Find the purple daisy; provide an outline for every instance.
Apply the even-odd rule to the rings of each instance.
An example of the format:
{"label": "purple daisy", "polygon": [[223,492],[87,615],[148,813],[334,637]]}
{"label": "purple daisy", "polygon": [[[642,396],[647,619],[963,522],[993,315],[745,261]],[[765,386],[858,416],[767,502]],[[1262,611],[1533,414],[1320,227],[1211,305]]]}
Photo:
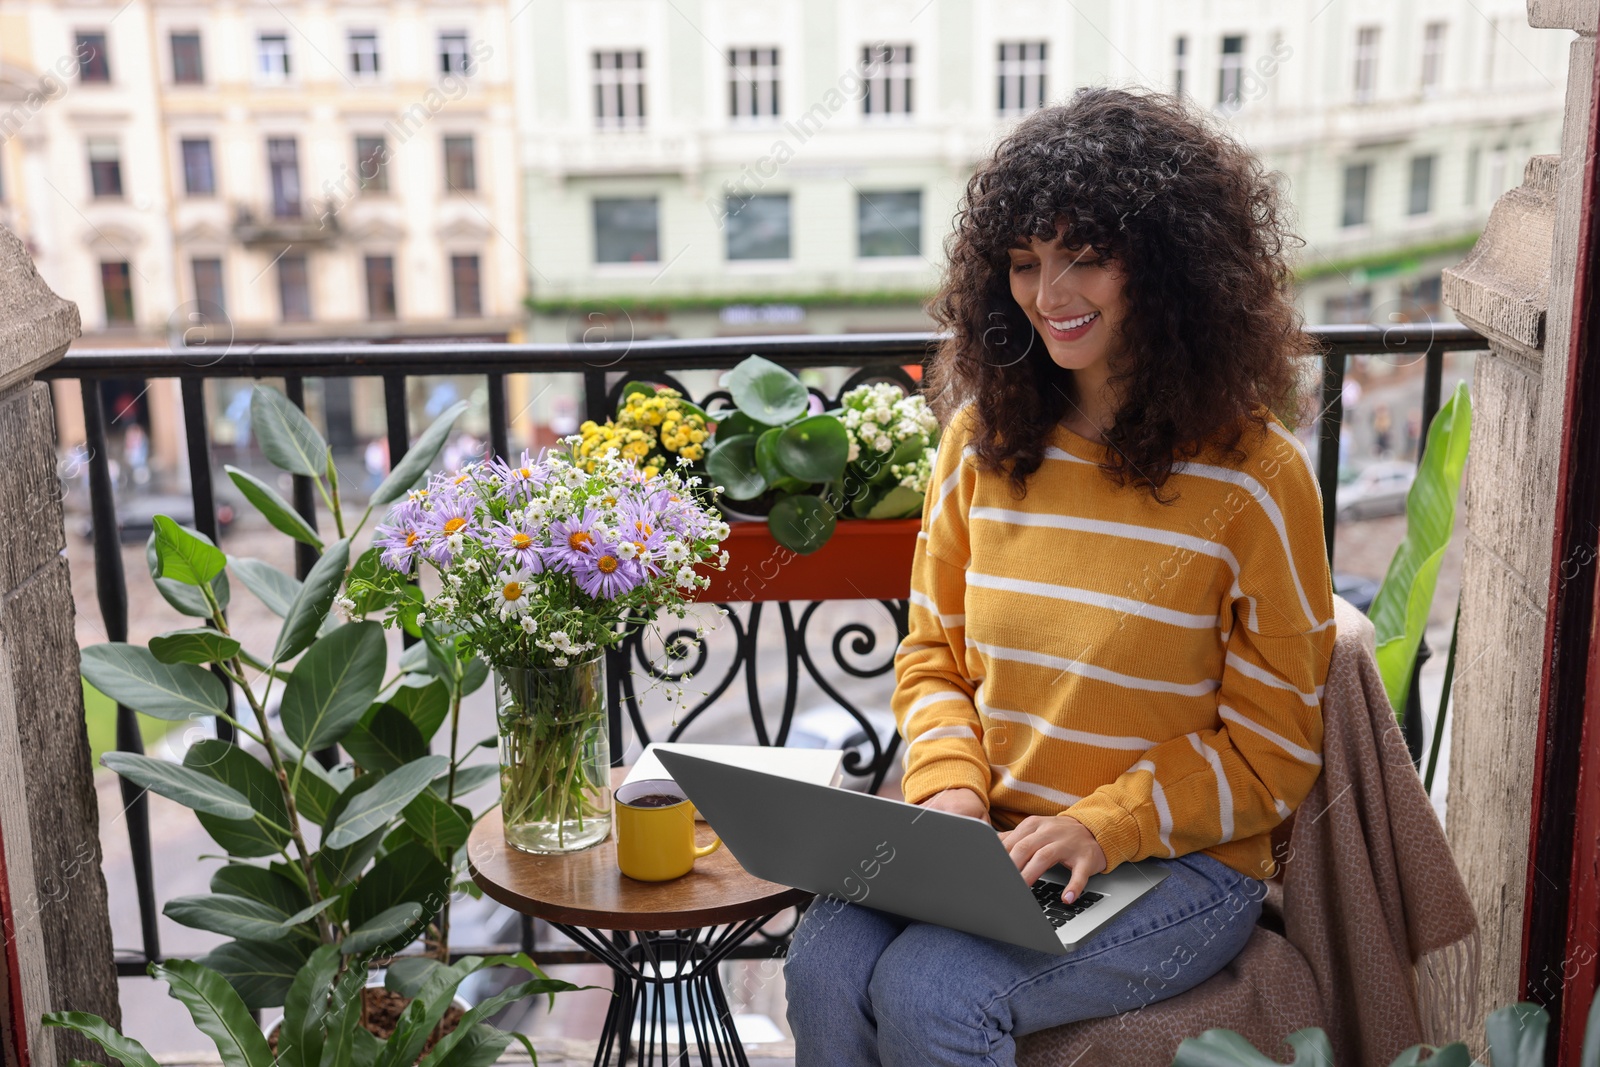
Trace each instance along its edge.
{"label": "purple daisy", "polygon": [[600,517],[599,511],[591,506],[586,506],[581,516],[552,522],[550,529],[550,546],[539,549],[546,564],[571,572],[585,560],[592,558],[592,551],[598,540],[593,530]]}
{"label": "purple daisy", "polygon": [[543,463],[532,458],[530,452],[525,449],[516,464],[497,459],[490,467],[500,483],[503,497],[509,502],[516,503],[529,499],[537,489],[542,488],[549,480],[549,471]]}
{"label": "purple daisy", "polygon": [[381,549],[380,562],[386,567],[394,571],[405,573],[411,570],[417,553],[422,549],[427,535],[424,525],[426,513],[417,501],[408,500],[395,507],[389,516],[390,522],[376,527],[373,545]]}
{"label": "purple daisy", "polygon": [[671,531],[662,526],[660,517],[651,509],[647,501],[628,499],[619,504],[620,521],[618,525],[618,538],[633,544],[637,553],[636,558],[643,570],[652,576],[662,573],[654,561],[658,558]]}
{"label": "purple daisy", "polygon": [[490,532],[491,543],[499,550],[502,557],[514,568],[534,575],[545,570],[537,535],[526,524],[518,525],[495,523]]}
{"label": "purple daisy", "polygon": [[644,579],[643,570],[636,561],[621,558],[615,545],[597,539],[589,552],[578,555],[571,568],[571,572],[582,590],[593,598],[614,599],[632,590]]}
{"label": "purple daisy", "polygon": [[456,535],[475,534],[473,501],[465,494],[441,488],[431,497],[432,505],[427,515],[424,529],[427,536],[426,556],[439,565],[447,567],[452,563],[456,549],[450,541]]}

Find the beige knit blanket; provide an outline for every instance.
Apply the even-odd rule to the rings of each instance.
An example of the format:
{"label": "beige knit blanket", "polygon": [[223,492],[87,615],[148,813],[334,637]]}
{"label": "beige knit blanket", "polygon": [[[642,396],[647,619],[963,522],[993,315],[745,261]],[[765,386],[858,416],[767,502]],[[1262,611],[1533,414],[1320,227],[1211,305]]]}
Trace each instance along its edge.
{"label": "beige knit blanket", "polygon": [[1238,959],[1189,992],[1120,1015],[1076,1023],[1017,1037],[1018,1067],[1169,1067],[1180,1041],[1211,1028],[1232,1028],[1280,1063],[1293,1058],[1282,1039],[1298,1027],[1321,1026],[1329,1033],[1338,1067],[1387,1067],[1401,1051],[1419,1043],[1442,1044],[1468,1036],[1477,1016],[1477,922],[1443,832],[1406,749],[1373,658],[1374,634],[1371,622],[1344,599],[1335,596],[1337,639],[1324,692],[1324,771],[1293,818],[1284,846],[1276,851],[1282,867],[1281,893],[1274,885],[1261,923]]}

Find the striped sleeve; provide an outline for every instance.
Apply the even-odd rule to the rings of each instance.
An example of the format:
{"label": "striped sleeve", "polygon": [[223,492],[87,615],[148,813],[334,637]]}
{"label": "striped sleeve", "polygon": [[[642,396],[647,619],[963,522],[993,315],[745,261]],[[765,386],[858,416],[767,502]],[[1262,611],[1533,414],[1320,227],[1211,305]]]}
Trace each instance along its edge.
{"label": "striped sleeve", "polygon": [[976,683],[965,672],[965,580],[969,549],[965,516],[975,473],[966,459],[959,411],[938,446],[912,567],[907,634],[897,651],[891,707],[904,745],[902,791],[907,802],[919,803],[943,789],[965,786],[987,799],[990,785],[989,763],[982,744],[982,727],[974,702]]}
{"label": "striped sleeve", "polygon": [[1323,729],[1321,699],[1334,639],[1332,590],[1322,533],[1318,489],[1307,464],[1286,463],[1240,490],[1249,493],[1236,530],[1228,539],[1240,562],[1238,584],[1230,607],[1214,726],[1168,740],[1143,753],[1122,775],[1064,811],[1088,827],[1107,856],[1108,869],[1139,858],[1176,856],[1268,832],[1299,806],[1320,773]]}

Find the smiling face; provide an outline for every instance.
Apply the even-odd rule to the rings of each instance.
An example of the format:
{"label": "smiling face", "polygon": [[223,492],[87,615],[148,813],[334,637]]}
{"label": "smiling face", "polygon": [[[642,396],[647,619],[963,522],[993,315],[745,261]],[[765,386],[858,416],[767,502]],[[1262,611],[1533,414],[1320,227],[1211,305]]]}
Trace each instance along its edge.
{"label": "smiling face", "polygon": [[1040,335],[1052,360],[1062,368],[1102,377],[1107,371],[1126,308],[1124,297],[1124,274],[1115,260],[1103,259],[1090,247],[1063,247],[1060,239],[1064,227],[1053,241],[1030,237],[1010,250],[1010,293]]}

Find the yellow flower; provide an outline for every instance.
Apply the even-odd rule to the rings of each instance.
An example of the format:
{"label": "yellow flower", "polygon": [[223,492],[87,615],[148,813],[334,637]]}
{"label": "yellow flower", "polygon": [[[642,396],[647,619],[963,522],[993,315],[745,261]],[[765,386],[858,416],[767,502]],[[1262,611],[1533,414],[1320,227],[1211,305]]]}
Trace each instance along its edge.
{"label": "yellow flower", "polygon": [[707,434],[702,430],[697,429],[689,431],[688,436],[690,441],[696,444],[699,444],[705,441]]}

